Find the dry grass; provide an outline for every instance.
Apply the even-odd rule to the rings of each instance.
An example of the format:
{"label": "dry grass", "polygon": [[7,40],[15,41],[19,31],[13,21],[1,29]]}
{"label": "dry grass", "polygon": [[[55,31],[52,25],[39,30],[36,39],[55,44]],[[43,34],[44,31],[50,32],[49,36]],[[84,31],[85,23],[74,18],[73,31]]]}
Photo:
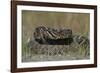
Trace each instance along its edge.
{"label": "dry grass", "polygon": [[[30,49],[26,47],[28,38],[32,36],[33,33],[35,28],[39,26],[44,26],[52,28],[58,28],[56,29],[62,28],[66,28],[64,29],[68,28],[72,29],[73,33],[76,34],[85,35],[83,36],[89,37],[89,28],[90,20],[89,22],[90,16],[88,13],[72,13],[56,12],[50,12],[34,11],[27,11],[23,10],[22,13],[22,52],[23,56],[25,56],[29,50]],[[78,52],[74,52],[77,51],[77,49],[73,48],[69,48],[71,49],[66,51],[69,51],[67,52],[68,54],[66,55],[70,54],[70,57],[73,57],[74,54],[74,58],[76,55],[76,59],[75,57],[76,60],[78,56],[80,56],[80,60],[83,56],[79,54],[85,53],[84,52],[84,50],[80,47],[79,49],[78,47]],[[87,56],[85,56],[85,59],[87,59]],[[70,58],[64,58],[67,60]]]}

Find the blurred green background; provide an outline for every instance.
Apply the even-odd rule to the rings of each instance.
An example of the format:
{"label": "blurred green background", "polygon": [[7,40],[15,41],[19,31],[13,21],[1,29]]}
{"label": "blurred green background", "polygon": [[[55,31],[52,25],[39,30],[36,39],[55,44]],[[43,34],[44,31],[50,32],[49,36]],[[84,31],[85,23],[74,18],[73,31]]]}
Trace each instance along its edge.
{"label": "blurred green background", "polygon": [[89,34],[89,27],[90,21],[89,23],[90,17],[91,16],[87,13],[74,13],[60,12],[50,12],[36,11],[31,11],[23,10],[22,13],[22,26],[23,38],[26,38],[23,40],[26,40],[28,35],[29,36],[30,36],[32,32],[33,32],[36,27],[40,26],[44,26],[52,28],[71,28],[73,31],[73,33],[79,33],[83,35],[83,34],[88,36]]}

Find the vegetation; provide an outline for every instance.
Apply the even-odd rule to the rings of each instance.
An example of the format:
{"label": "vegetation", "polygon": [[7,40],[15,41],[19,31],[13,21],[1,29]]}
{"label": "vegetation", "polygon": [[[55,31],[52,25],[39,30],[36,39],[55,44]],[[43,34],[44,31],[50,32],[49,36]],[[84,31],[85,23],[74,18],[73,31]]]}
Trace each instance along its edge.
{"label": "vegetation", "polygon": [[[33,49],[31,47],[30,49],[27,45],[29,37],[30,38],[31,38],[35,39],[31,36],[33,36],[33,33],[36,27],[40,26],[44,26],[52,28],[63,29],[68,29],[66,28],[72,29],[73,33],[74,34],[75,34],[87,37],[89,40],[89,26],[90,22],[89,21],[90,15],[87,13],[73,13],[57,12],[51,12],[35,11],[27,11],[23,10],[22,13],[22,60],[23,62],[28,61],[28,62],[35,61],[44,61],[53,60],[51,61],[58,60],[72,60],[85,59],[89,59],[89,51],[89,47],[87,48],[84,46],[79,45],[73,42],[70,46],[66,45],[44,45],[36,44],[38,43],[34,42]],[[53,48],[57,48],[53,51],[55,51],[59,50],[60,52],[63,51],[64,51],[65,54],[63,55],[61,54],[60,56],[56,55],[52,55],[51,57],[43,54],[43,52],[42,53],[42,54],[35,53],[38,52],[35,50],[34,49],[37,49],[38,51],[39,53],[41,46],[43,51],[43,49],[43,48],[47,48],[46,49],[48,53],[48,49]],[[42,60],[41,58],[40,56],[42,56]],[[85,53],[87,53],[88,51],[88,54]],[[63,49],[64,48],[66,49]]]}

